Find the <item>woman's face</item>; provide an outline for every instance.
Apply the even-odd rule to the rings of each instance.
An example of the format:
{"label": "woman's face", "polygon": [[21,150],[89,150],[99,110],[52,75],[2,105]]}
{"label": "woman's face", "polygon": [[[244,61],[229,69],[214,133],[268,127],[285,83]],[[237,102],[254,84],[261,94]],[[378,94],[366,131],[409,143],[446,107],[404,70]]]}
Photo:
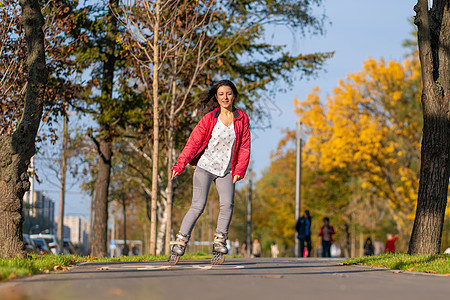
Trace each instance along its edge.
{"label": "woman's face", "polygon": [[234,95],[232,90],[231,87],[227,86],[220,86],[217,91],[216,98],[221,108],[229,110],[232,110],[234,99]]}

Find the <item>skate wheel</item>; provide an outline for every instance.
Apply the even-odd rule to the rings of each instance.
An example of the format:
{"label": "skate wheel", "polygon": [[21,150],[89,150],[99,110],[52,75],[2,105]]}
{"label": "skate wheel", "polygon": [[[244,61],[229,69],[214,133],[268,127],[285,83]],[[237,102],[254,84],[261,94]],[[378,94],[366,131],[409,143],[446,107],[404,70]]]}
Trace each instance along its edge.
{"label": "skate wheel", "polygon": [[224,263],[225,259],[225,255],[222,254],[220,257],[219,263],[217,264],[221,264],[220,265]]}
{"label": "skate wheel", "polygon": [[173,254],[169,257],[168,261],[170,265],[176,265],[178,263],[180,256],[175,254]]}
{"label": "skate wheel", "polygon": [[211,263],[213,265],[218,265],[223,264],[223,263],[225,260],[225,256],[224,254],[215,252],[212,256]]}

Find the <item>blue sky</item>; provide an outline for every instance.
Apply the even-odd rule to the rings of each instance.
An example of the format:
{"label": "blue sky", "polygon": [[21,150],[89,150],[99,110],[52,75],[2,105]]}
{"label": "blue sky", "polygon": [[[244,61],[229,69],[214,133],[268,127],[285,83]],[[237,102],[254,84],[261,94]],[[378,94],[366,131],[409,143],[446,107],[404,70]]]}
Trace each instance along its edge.
{"label": "blue sky", "polygon": [[319,86],[323,96],[332,91],[339,79],[344,79],[346,74],[360,71],[365,60],[371,57],[377,59],[382,57],[388,60],[402,60],[407,51],[402,46],[403,41],[411,36],[410,34],[414,28],[411,24],[411,18],[415,15],[413,8],[417,1],[413,0],[381,0],[377,1],[361,0],[325,0],[325,11],[331,24],[326,26],[326,35],[294,39],[288,30],[277,30],[273,32],[268,32],[268,36],[275,36],[274,43],[282,43],[288,41],[288,50],[294,53],[310,53],[320,51],[335,51],[334,57],[328,60],[325,66],[326,71],[319,74],[318,78],[314,79],[297,81],[289,92],[278,95],[268,103],[267,109],[271,117],[271,129],[253,131],[252,156],[253,166],[256,176],[260,176],[262,170],[270,165],[270,153],[276,149],[278,142],[282,136],[281,130],[287,128],[294,129],[297,119],[294,112],[293,100],[296,96],[300,100],[305,99],[314,86]]}
{"label": "blue sky", "polygon": [[[268,101],[265,106],[270,118],[271,128],[264,130],[253,130],[252,152],[253,170],[259,178],[262,170],[270,165],[270,153],[276,149],[279,140],[282,136],[281,130],[287,128],[294,129],[297,119],[293,109],[293,100],[296,96],[301,100],[306,98],[314,86],[320,86],[323,95],[329,93],[337,83],[339,79],[345,78],[346,74],[360,71],[365,60],[370,57],[377,59],[382,57],[386,59],[402,60],[407,51],[402,46],[402,42],[409,37],[413,27],[410,21],[414,13],[413,8],[417,0],[324,0],[325,12],[331,24],[326,26],[326,35],[301,38],[294,38],[289,30],[282,28],[274,28],[267,32],[268,41],[278,44],[286,44],[288,50],[292,53],[307,53],[323,51],[335,51],[335,55],[325,65],[326,72],[320,72],[318,78],[309,80],[296,81],[291,90]],[[90,199],[88,195],[81,193],[75,184],[66,195],[65,215],[80,215],[89,220],[89,213]],[[59,187],[49,182],[52,174],[47,179],[41,174],[42,184],[36,184],[36,189],[44,191],[55,200],[57,213],[59,209]]]}

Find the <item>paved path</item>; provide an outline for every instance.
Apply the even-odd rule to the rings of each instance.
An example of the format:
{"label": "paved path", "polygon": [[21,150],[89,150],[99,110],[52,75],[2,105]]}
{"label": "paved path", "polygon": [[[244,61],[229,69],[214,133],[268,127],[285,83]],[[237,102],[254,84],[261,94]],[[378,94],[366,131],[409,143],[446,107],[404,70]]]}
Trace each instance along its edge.
{"label": "paved path", "polygon": [[0,300],[25,299],[86,299],[175,299],[179,300],[192,299],[225,299],[229,300],[240,299],[258,300],[269,299],[281,300],[288,299],[365,299],[387,300],[392,299],[450,299],[450,277],[444,277],[410,273],[395,273],[391,270],[374,269],[360,266],[342,266],[339,259],[298,258],[280,258],[276,259],[261,258],[257,259],[227,259],[224,265],[211,266],[208,260],[182,261],[176,266],[170,266],[165,262],[115,263],[89,263],[74,267],[68,272],[53,272],[49,274],[42,274],[6,283],[0,284]]}

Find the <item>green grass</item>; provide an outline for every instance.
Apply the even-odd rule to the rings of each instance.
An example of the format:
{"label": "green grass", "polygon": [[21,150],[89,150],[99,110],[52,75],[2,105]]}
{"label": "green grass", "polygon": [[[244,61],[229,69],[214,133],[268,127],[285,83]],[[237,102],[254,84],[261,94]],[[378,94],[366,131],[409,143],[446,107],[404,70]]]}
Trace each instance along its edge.
{"label": "green grass", "polygon": [[[131,262],[154,261],[163,261],[168,259],[169,255],[157,256],[148,255],[134,256],[125,256],[112,258],[106,257],[92,257],[88,256],[84,257],[73,255],[38,255],[32,254],[27,257],[21,258],[0,259],[0,281],[14,279],[19,277],[28,276],[38,273],[41,273],[58,270],[56,271],[66,270],[68,266],[72,266],[78,263],[91,262]],[[211,258],[211,254],[201,253],[194,253],[190,254],[187,254],[181,257],[182,260],[205,259]]]}
{"label": "green grass", "polygon": [[47,270],[53,270],[55,266],[68,266],[77,263],[75,257],[68,255],[62,255],[58,256],[52,255],[31,255],[28,257],[22,258],[0,259],[0,280],[11,279],[43,272]]}
{"label": "green grass", "polygon": [[412,255],[397,253],[393,254],[384,254],[377,256],[367,256],[358,258],[350,259],[343,261],[343,264],[360,264],[375,267],[380,267],[408,271],[443,274],[450,274],[450,255],[446,254],[426,255]]}

